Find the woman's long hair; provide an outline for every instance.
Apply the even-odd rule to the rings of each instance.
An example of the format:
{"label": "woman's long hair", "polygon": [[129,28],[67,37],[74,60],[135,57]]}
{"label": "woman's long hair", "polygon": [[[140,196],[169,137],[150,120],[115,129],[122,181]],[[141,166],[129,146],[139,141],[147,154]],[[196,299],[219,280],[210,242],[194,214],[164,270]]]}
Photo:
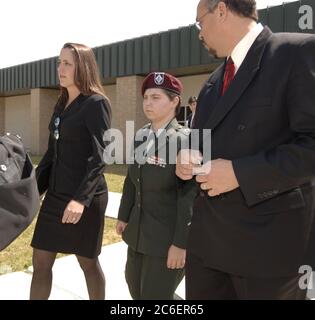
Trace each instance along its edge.
{"label": "woman's long hair", "polygon": [[[94,94],[98,94],[109,100],[105,93],[101,83],[98,66],[96,60],[94,53],[92,49],[82,44],[74,43],[67,43],[63,45],[63,49],[71,49],[73,56],[75,65],[74,82],[77,87],[82,94],[88,96]],[[60,87],[60,93],[57,105],[64,107],[67,102],[69,97],[67,89],[63,87]]]}

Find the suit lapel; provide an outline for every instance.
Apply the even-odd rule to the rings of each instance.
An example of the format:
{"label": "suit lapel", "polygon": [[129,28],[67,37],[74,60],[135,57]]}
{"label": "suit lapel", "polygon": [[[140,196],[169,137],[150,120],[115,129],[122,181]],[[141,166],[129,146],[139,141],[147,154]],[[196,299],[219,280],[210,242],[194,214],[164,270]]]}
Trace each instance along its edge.
{"label": "suit lapel", "polygon": [[210,115],[218,100],[220,96],[219,93],[222,85],[222,81],[224,69],[225,64],[222,64],[213,72],[200,93],[198,99],[197,103],[197,107],[194,122],[194,128],[203,128],[205,123],[207,119],[209,119]]}
{"label": "suit lapel", "polygon": [[74,99],[71,103],[66,109],[61,111],[60,115],[61,119],[63,119],[76,112],[80,106],[84,101],[84,100],[90,98],[87,96],[82,95],[84,94],[79,94],[79,96]]}
{"label": "suit lapel", "polygon": [[[242,95],[253,79],[260,67],[261,61],[268,38],[273,34],[268,27],[265,27],[261,34],[259,35],[250,49],[246,57],[237,73],[234,78],[225,94],[218,101],[211,116],[207,118],[206,124],[202,127],[206,128],[215,129],[217,126],[230,111],[234,107],[236,103]],[[216,97],[221,94],[217,92]]]}

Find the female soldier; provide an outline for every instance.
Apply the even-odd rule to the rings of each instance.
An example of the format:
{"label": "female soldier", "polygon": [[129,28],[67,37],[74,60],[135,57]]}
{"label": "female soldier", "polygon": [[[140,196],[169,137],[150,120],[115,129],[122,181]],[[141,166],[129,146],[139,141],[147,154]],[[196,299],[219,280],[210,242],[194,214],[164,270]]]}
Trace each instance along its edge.
{"label": "female soldier", "polygon": [[[178,79],[169,74],[163,73],[151,73],[145,79],[142,88],[144,114],[152,122],[140,130],[140,134],[136,135],[135,143],[136,163],[129,165],[128,172],[124,185],[116,229],[117,233],[122,235],[123,239],[128,245],[128,253],[125,274],[131,295],[133,299],[173,299],[175,291],[184,274],[186,240],[192,212],[193,199],[195,195],[194,181],[185,184],[178,179],[175,174],[175,165],[176,151],[171,150],[171,146],[178,146],[177,141],[188,138],[189,130],[181,128],[175,117],[180,108],[182,85]],[[136,143],[142,139],[137,139],[141,134],[149,137],[141,148]],[[144,161],[140,163],[141,156],[138,150],[144,151]],[[155,143],[158,135],[158,144]]]}
{"label": "female soldier", "polygon": [[[51,290],[52,280],[52,267],[58,252],[76,254],[77,259],[84,273],[90,299],[105,299],[105,279],[99,263],[98,258],[101,248],[104,225],[104,215],[108,198],[107,185],[103,175],[104,169],[103,151],[105,147],[103,137],[106,130],[110,128],[111,116],[111,110],[109,102],[102,89],[95,58],[92,50],[84,45],[72,43],[66,43],[61,50],[58,63],[58,73],[61,90],[49,127],[50,133],[48,149],[37,169],[38,187],[42,193],[48,189],[39,214],[32,241],[33,251],[33,263],[34,269],[30,295],[30,299],[48,299]],[[49,171],[49,182],[45,183],[44,177]]]}

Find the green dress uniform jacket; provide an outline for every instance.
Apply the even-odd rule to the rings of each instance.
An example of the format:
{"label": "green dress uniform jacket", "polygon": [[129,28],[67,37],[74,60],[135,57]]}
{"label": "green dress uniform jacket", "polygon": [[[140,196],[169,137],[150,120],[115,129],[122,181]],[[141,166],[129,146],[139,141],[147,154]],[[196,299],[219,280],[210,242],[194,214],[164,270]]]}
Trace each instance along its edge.
{"label": "green dress uniform jacket", "polygon": [[[180,126],[175,118],[166,127],[164,133],[166,137],[162,138],[160,143],[147,152],[145,156],[145,163],[140,165],[139,160],[128,166],[128,173],[124,184],[122,197],[118,215],[118,219],[128,223],[122,235],[124,241],[135,251],[152,256],[163,257],[167,256],[169,248],[172,244],[185,250],[192,213],[193,203],[197,190],[195,181],[184,182],[175,175],[175,160],[177,152],[170,152],[169,146],[177,146],[177,150],[188,141],[189,135],[189,129],[185,129]],[[140,146],[147,145],[143,141],[139,143],[135,142],[135,149]],[[142,128],[141,130],[149,130],[150,124]]]}

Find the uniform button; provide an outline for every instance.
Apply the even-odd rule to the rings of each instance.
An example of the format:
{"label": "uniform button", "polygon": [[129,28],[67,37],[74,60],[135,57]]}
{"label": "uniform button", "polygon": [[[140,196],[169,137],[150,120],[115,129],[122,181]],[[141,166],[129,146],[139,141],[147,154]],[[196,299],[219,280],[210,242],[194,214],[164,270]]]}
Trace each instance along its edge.
{"label": "uniform button", "polygon": [[142,193],[138,192],[138,196],[142,195],[140,194]]}
{"label": "uniform button", "polygon": [[243,124],[239,124],[237,129],[240,131],[242,131],[246,129],[246,126]]}
{"label": "uniform button", "polygon": [[138,165],[138,169],[139,168],[142,166]]}
{"label": "uniform button", "polygon": [[142,205],[138,204],[138,208],[142,207],[140,206]]}
{"label": "uniform button", "polygon": [[140,180],[141,179],[137,178],[137,182],[140,182]]}

